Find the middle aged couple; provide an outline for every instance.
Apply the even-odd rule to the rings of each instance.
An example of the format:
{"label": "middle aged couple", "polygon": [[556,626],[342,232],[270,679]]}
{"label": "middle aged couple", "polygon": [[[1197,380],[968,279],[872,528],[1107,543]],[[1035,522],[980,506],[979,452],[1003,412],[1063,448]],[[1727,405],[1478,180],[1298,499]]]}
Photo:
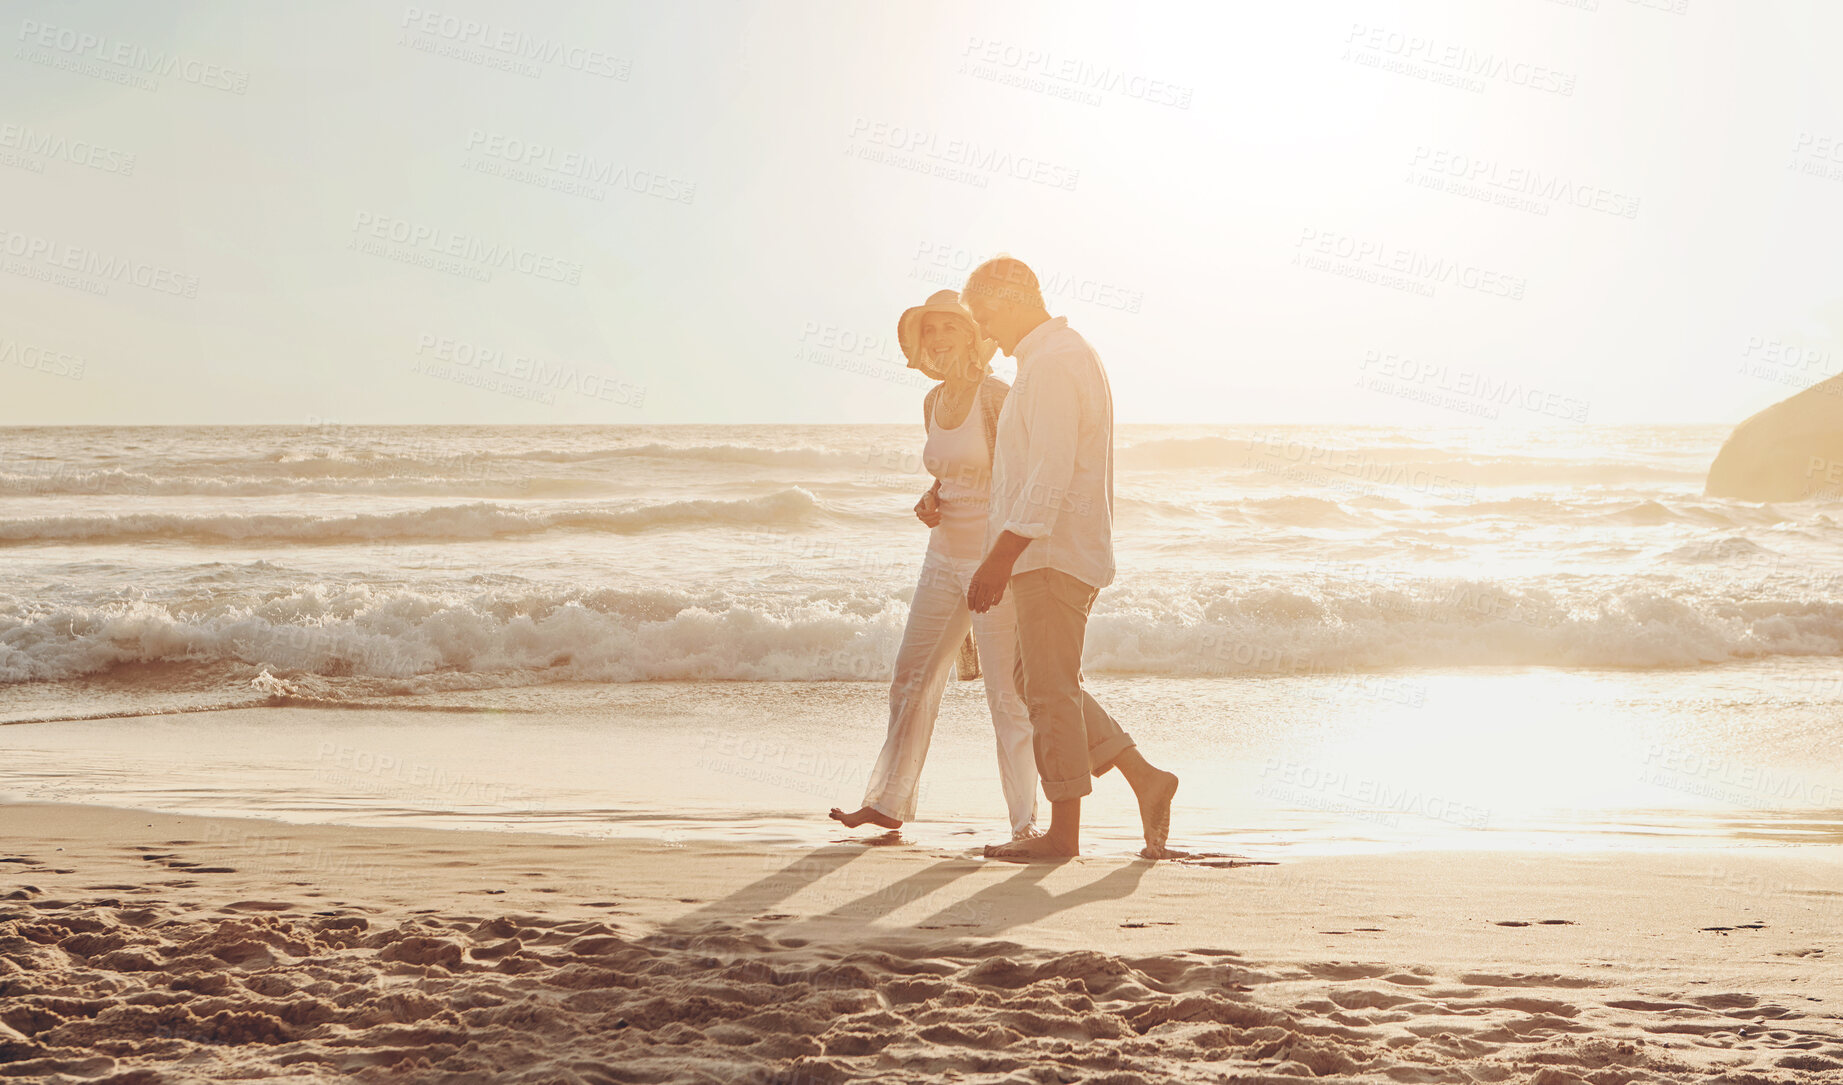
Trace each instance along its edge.
{"label": "middle aged couple", "polygon": [[[1148,859],[1167,857],[1170,811],[1179,778],[1150,764],[1115,720],[1082,688],[1080,669],[1088,612],[1115,574],[1111,537],[1113,455],[1111,390],[1099,356],[1082,336],[1046,311],[1035,274],[1022,261],[1000,256],[974,269],[960,295],[945,289],[900,316],[897,336],[911,367],[941,382],[924,395],[924,464],[936,480],[914,511],[933,530],[894,669],[888,734],[859,811],[830,813],[850,828],[867,823],[894,829],[914,817],[917,787],[950,668],[981,670],[997,736],[1001,780],[1011,816],[1012,841],[984,849],[989,857],[1052,860],[1079,852],[1081,803],[1096,778],[1117,766],[1138,799]],[[1014,389],[992,376],[988,365],[995,348],[1018,360]],[[1052,806],[1049,828],[1036,828],[1038,778]]]}

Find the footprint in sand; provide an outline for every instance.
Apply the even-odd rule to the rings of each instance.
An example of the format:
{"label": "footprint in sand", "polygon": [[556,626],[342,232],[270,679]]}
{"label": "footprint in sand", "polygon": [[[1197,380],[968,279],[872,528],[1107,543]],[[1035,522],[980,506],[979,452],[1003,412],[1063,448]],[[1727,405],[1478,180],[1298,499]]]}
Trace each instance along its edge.
{"label": "footprint in sand", "polygon": [[166,867],[188,873],[235,873],[237,869],[223,866],[208,866],[181,859],[171,854],[144,854],[138,857],[144,861],[159,862]]}
{"label": "footprint in sand", "polygon": [[[365,908],[378,922],[346,912],[214,916],[166,905],[157,926],[142,927],[89,899],[41,920],[30,906],[11,909],[57,941],[10,974],[0,1046],[58,1051],[32,1068],[45,1075],[151,1081],[224,1052],[292,1045],[303,1059],[398,1080],[419,1074],[413,1058],[476,1075],[494,1064],[540,1066],[552,1058],[585,1080],[667,1080],[693,1061],[727,1068],[723,1080],[785,1080],[790,1061],[816,1068],[801,1081],[877,1080],[889,1073],[889,1050],[926,1052],[915,1080],[1076,1080],[1103,1066],[1110,1082],[1216,1080],[1221,1065],[1260,1066],[1263,1080],[1426,1080],[1433,1065],[1453,1080],[1501,1080],[1510,1059],[1541,1043],[1543,1082],[1691,1080],[1637,1035],[1709,1040],[1746,1080],[1817,1081],[1843,1067],[1826,1024],[1749,993],[1721,990],[1689,1000],[1559,998],[1547,988],[1595,986],[1598,982],[1548,975],[1463,974],[1455,978],[1426,969],[1342,961],[1242,969],[1222,949],[1123,957],[1093,949],[1058,951],[947,936],[850,949],[716,923],[686,927],[677,936],[628,940],[605,921],[516,914],[487,918],[454,910]],[[279,913],[281,902],[244,900],[224,910]],[[610,982],[645,966],[646,984]],[[344,994],[303,1001],[316,984]],[[1305,981],[1317,990],[1252,989]],[[1170,924],[1129,917],[1126,928]],[[103,1010],[66,1016],[80,1001]]]}

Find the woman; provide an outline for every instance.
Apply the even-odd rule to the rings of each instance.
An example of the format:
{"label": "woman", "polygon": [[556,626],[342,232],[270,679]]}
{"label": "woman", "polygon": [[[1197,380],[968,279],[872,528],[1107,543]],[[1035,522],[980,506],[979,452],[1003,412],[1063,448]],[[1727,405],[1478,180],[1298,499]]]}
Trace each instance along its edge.
{"label": "woman", "polygon": [[[996,732],[1000,773],[1014,840],[1035,835],[1037,777],[1028,712],[1014,688],[1015,617],[1009,596],[984,614],[972,615],[965,601],[969,582],[984,556],[991,469],[998,414],[1010,387],[990,374],[989,363],[997,344],[980,336],[974,321],[953,290],[942,290],[900,316],[897,337],[910,366],[941,383],[925,394],[923,408],[927,436],[922,462],[937,481],[915,506],[916,516],[932,530],[919,581],[913,597],[891,687],[889,731],[860,810],[848,814],[834,807],[830,816],[851,828],[867,822],[895,830],[914,816],[917,786],[950,668],[960,656],[963,677],[981,670]],[[976,651],[962,650],[970,628]]]}

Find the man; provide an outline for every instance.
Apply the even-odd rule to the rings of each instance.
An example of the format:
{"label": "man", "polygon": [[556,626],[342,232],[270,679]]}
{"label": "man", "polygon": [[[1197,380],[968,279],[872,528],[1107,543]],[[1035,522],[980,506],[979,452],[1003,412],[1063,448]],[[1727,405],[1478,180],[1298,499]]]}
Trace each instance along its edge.
{"label": "man", "polygon": [[1081,802],[1096,778],[1117,765],[1138,798],[1148,858],[1171,857],[1166,845],[1177,776],[1149,765],[1123,730],[1080,685],[1080,669],[1087,618],[1097,595],[1115,576],[1112,548],[1112,400],[1106,375],[1096,351],[1062,319],[1048,316],[1034,272],[1019,260],[1001,256],[973,269],[961,296],[984,332],[1018,362],[1018,377],[999,417],[992,480],[987,554],[969,585],[969,609],[982,614],[1012,590],[1019,642],[1014,676],[1032,722],[1034,750],[1043,789],[1052,806],[1051,824],[1043,836],[985,848],[989,857],[1031,860],[1073,857],[1079,853]]}

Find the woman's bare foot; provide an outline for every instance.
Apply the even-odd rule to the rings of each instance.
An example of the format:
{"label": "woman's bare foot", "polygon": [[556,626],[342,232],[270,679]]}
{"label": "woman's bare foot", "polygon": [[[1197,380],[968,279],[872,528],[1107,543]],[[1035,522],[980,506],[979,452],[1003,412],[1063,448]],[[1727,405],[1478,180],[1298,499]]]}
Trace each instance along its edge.
{"label": "woman's bare foot", "polygon": [[899,829],[904,823],[870,807],[864,807],[852,813],[846,813],[838,808],[832,808],[829,814],[831,818],[840,822],[850,829],[867,823],[876,825],[886,829]]}
{"label": "woman's bare foot", "polygon": [[1135,788],[1141,814],[1146,846],[1140,854],[1147,858],[1178,857],[1167,848],[1171,817],[1171,805],[1180,780],[1174,773],[1154,769],[1144,788]]}

